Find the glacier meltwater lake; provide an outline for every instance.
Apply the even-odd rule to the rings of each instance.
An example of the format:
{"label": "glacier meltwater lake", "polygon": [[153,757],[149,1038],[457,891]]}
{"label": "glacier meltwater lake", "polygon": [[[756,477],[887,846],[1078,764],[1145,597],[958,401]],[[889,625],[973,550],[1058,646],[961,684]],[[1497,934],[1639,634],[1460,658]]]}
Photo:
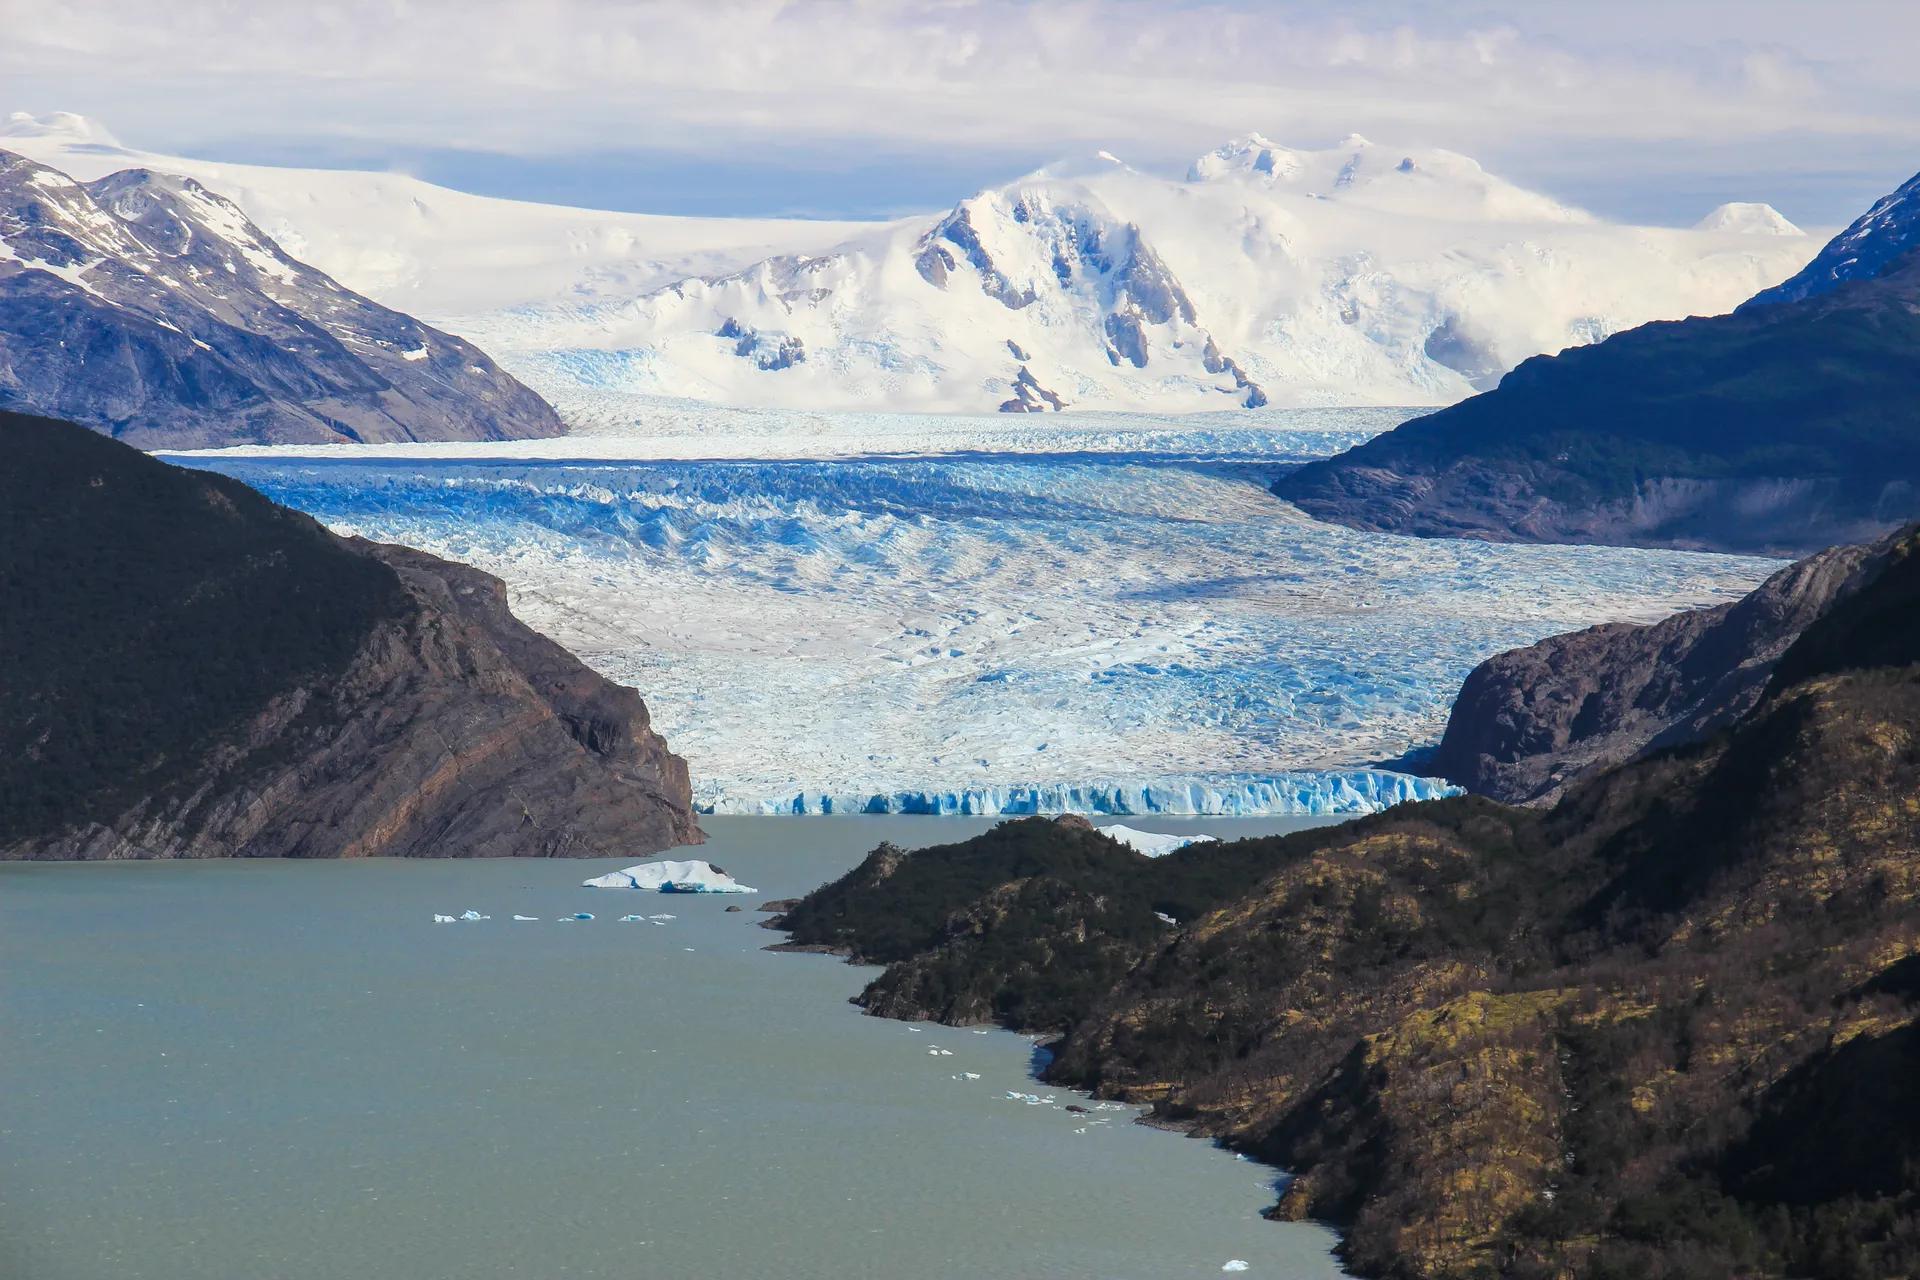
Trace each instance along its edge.
{"label": "glacier meltwater lake", "polygon": [[1436,785],[1363,768],[1437,740],[1450,699],[1471,666],[1500,649],[1600,621],[1643,620],[1741,595],[1776,566],[1767,560],[1618,548],[1517,546],[1371,535],[1311,521],[1264,487],[1285,468],[1350,446],[1405,416],[1386,410],[1263,411],[1160,420],[1142,415],[1064,414],[1046,421],[672,409],[619,431],[496,445],[243,450],[182,460],[224,471],[343,530],[467,560],[506,579],[516,611],[610,677],[639,688],[671,745],[688,759],[701,805],[718,812],[866,811],[1347,812],[1437,791]]}
{"label": "glacier meltwater lake", "polygon": [[[0,864],[0,1275],[47,1280],[513,1280],[793,1277],[797,1280],[974,1280],[995,1276],[1116,1280],[1214,1276],[1237,1258],[1252,1276],[1314,1280],[1339,1274],[1324,1228],[1264,1221],[1277,1174],[1201,1142],[1131,1123],[1133,1110],[1066,1113],[1075,1096],[1035,1084],[1022,1037],[868,1019],[846,1002],[871,973],[827,956],[768,954],[754,899],[581,889],[618,861],[380,861]],[[802,892],[846,870],[882,838],[913,845],[965,837],[987,826],[983,819],[720,817],[699,854],[774,897]],[[1285,829],[1301,820],[1140,823],[1229,834]],[[493,919],[455,926],[430,920],[472,908]],[[673,915],[663,924],[620,924],[626,913]],[[576,909],[595,913],[592,923],[557,923]]]}

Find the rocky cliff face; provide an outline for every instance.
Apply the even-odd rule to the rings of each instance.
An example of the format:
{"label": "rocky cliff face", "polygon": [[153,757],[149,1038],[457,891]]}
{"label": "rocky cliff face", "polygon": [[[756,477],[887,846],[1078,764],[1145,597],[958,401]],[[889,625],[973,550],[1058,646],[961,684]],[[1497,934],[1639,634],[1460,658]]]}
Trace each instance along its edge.
{"label": "rocky cliff face", "polygon": [[0,622],[0,654],[10,675],[0,700],[0,858],[626,856],[699,841],[685,765],[651,729],[639,694],[606,681],[512,617],[497,578],[411,550],[342,539],[227,478],[169,467],[68,424],[0,414],[0,450],[11,464],[0,482],[0,582],[10,603]]}
{"label": "rocky cliff face", "polygon": [[1776,661],[1810,624],[1880,571],[1892,541],[1872,547],[1840,547],[1795,562],[1738,602],[1678,614],[1652,625],[1610,624],[1562,635],[1491,657],[1470,673],[1454,703],[1442,741],[1427,768],[1477,793],[1514,804],[1550,801],[1578,779],[1651,749],[1699,740],[1752,710],[1766,687]]}
{"label": "rocky cliff face", "polygon": [[69,418],[144,447],[202,447],[237,443],[495,439],[559,435],[564,428],[550,406],[470,344],[373,303],[289,256],[233,205],[192,180],[132,169],[83,185],[48,167],[0,150],[0,406]]}

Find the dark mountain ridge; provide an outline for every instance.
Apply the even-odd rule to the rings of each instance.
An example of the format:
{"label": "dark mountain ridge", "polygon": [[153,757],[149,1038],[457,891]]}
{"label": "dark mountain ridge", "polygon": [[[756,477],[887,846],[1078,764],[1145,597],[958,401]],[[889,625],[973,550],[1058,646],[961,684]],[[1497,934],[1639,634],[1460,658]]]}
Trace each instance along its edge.
{"label": "dark mountain ridge", "polygon": [[0,859],[238,856],[623,856],[698,841],[685,765],[652,730],[638,694],[606,681],[513,618],[497,578],[413,550],[344,539],[227,477],[169,466],[73,424],[0,411],[0,736]]}
{"label": "dark mountain ridge", "polygon": [[1912,182],[1835,240],[1807,272],[1729,315],[1648,324],[1593,345],[1525,361],[1491,391],[1411,422],[1331,459],[1309,464],[1275,482],[1274,491],[1318,518],[1377,531],[1521,541],[1602,543],[1800,555],[1831,545],[1872,541],[1920,514],[1920,249],[1915,245]]}

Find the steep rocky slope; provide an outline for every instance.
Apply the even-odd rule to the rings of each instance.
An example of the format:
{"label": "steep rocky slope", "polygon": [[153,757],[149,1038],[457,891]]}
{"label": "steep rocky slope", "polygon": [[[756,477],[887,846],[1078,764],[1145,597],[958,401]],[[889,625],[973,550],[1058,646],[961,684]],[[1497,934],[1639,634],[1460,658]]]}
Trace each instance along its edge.
{"label": "steep rocky slope", "polygon": [[143,447],[194,447],[236,443],[491,439],[559,435],[563,428],[551,407],[470,344],[363,298],[288,255],[233,205],[195,181],[136,168],[84,184],[12,153],[0,150],[0,406],[78,421]]}
{"label": "steep rocky slope", "polygon": [[1835,543],[1870,541],[1920,513],[1920,293],[1920,254],[1913,245],[1911,183],[1837,238],[1806,275],[1728,315],[1649,324],[1594,345],[1524,362],[1493,390],[1279,479],[1274,491],[1319,518],[1369,529],[1423,535],[1556,542],[1592,542],[1801,555]]}
{"label": "steep rocky slope", "polygon": [[0,671],[0,858],[99,858],[231,856],[622,856],[699,840],[684,764],[651,729],[636,692],[609,683],[512,617],[497,578],[408,549],[346,540],[225,477],[170,467],[72,424],[0,412]]}
{"label": "steep rocky slope", "polygon": [[1920,628],[1920,535],[1889,547],[1885,569],[1826,613],[1780,659],[1767,689],[1746,716],[1702,742],[1595,773],[1548,810],[1506,808],[1477,796],[1408,806],[1340,827],[1143,859],[1093,832],[1038,820],[1008,824],[970,843],[908,854],[882,849],[852,875],[801,900],[781,921],[797,941],[888,965],[860,999],[872,1010],[900,1017],[999,1022],[1055,1037],[1050,1079],[1151,1105],[1157,1114],[1296,1172],[1275,1212],[1343,1224],[1345,1258],[1360,1274],[1402,1277],[1894,1277],[1920,1273],[1920,1077],[1912,1069],[1920,1036],[1920,811]]}
{"label": "steep rocky slope", "polygon": [[1477,793],[1512,804],[1552,799],[1579,778],[1657,747],[1697,741],[1742,716],[1758,702],[1778,659],[1808,626],[1883,569],[1895,537],[1872,547],[1836,547],[1784,568],[1739,602],[1677,614],[1652,625],[1609,624],[1561,635],[1490,657],[1470,673],[1454,703],[1442,741],[1424,767]]}

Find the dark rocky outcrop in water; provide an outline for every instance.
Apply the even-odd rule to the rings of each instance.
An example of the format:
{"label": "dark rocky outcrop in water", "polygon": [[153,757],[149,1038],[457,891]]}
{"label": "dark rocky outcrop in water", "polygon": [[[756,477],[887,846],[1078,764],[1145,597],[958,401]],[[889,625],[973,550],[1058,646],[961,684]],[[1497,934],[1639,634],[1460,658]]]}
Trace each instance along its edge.
{"label": "dark rocky outcrop in water", "polygon": [[1873,547],[1836,547],[1783,568],[1739,602],[1676,614],[1652,625],[1608,624],[1553,637],[1491,657],[1470,673],[1454,703],[1442,742],[1423,767],[1479,794],[1514,804],[1551,800],[1573,781],[1656,748],[1699,740],[1746,714],[1759,700],[1777,660],[1811,623],[1882,568],[1889,543]]}
{"label": "dark rocky outcrop in water", "polygon": [[0,413],[0,762],[0,858],[149,858],[227,856],[629,856],[699,840],[685,765],[651,729],[639,694],[603,679],[512,617],[499,579],[410,549],[341,538],[227,477],[172,467],[71,424]]}
{"label": "dark rocky outcrop in water", "polygon": [[48,167],[0,150],[0,407],[74,420],[145,448],[215,446],[240,443],[500,439],[559,435],[564,428],[550,406],[471,344],[372,302],[288,255],[232,204],[192,180],[132,169],[83,185]]}
{"label": "dark rocky outcrop in water", "polygon": [[[1920,804],[1920,532],[1876,552],[1882,565],[1849,593],[1833,585],[1857,572],[1839,557],[1800,568],[1828,585],[1774,583],[1779,602],[1837,596],[1782,654],[1748,712],[1699,742],[1592,772],[1549,809],[1507,807],[1473,796],[1417,804],[1292,836],[1200,845],[1151,860],[1083,827],[1029,818],[971,840],[908,854],[882,846],[851,874],[805,897],[781,918],[796,944],[887,966],[858,999],[871,1012],[915,1020],[988,1021],[1051,1037],[1047,1080],[1150,1106],[1153,1115],[1295,1172],[1273,1215],[1329,1219],[1345,1228],[1341,1256],[1359,1275],[1432,1280],[1916,1276],[1920,1265]],[[1724,612],[1715,628],[1673,639],[1696,652],[1776,628]]]}
{"label": "dark rocky outcrop in water", "polygon": [[1316,517],[1364,529],[1408,534],[1543,542],[1598,543],[1800,555],[1834,544],[1870,542],[1920,514],[1920,249],[1913,244],[1912,219],[1891,216],[1913,202],[1910,196],[1849,230],[1821,260],[1841,251],[1848,265],[1824,267],[1817,282],[1764,296],[1730,315],[1649,324],[1591,345],[1525,361],[1492,390],[1281,478],[1273,490]]}

